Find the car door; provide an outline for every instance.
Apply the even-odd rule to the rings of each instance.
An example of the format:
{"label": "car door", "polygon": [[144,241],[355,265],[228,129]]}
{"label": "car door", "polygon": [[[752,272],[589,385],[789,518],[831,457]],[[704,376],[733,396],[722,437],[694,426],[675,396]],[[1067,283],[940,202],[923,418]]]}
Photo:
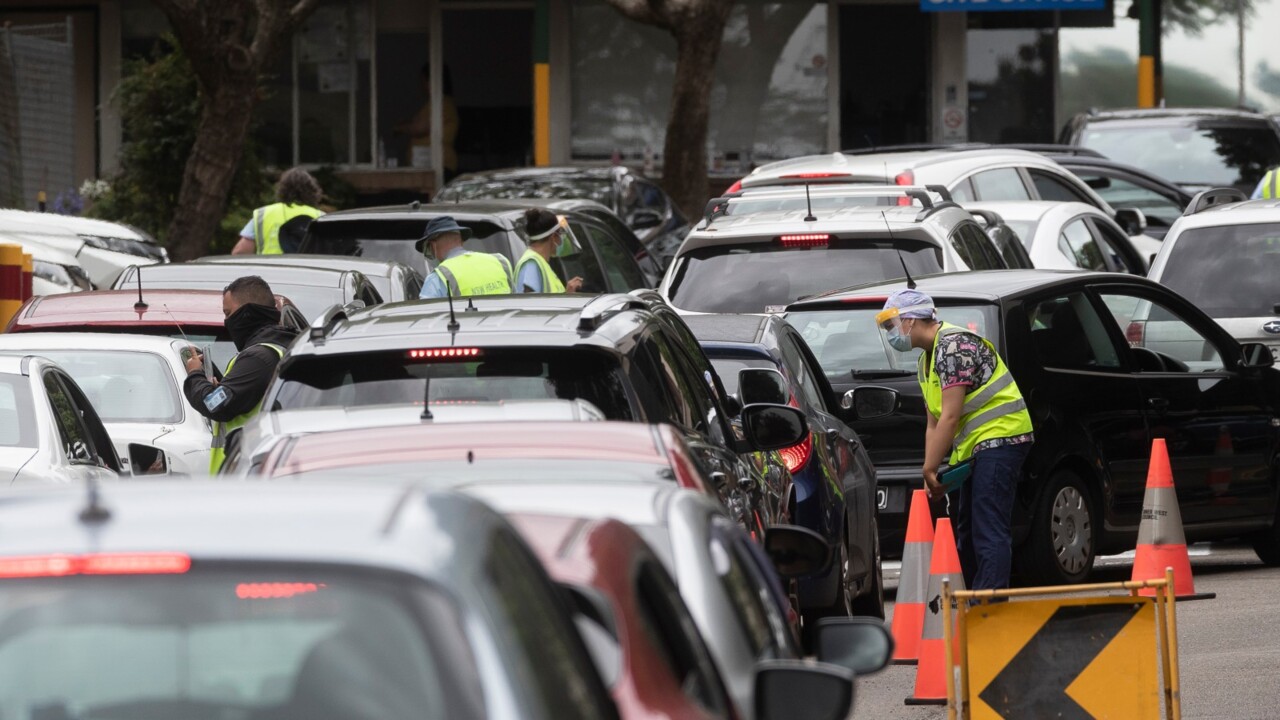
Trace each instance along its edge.
{"label": "car door", "polygon": [[1041,200],[1059,202],[1079,202],[1102,208],[1090,194],[1067,178],[1039,168],[1024,168],[1036,192],[1037,198]]}
{"label": "car door", "polygon": [[975,222],[962,222],[952,232],[949,239],[954,248],[971,270],[1007,269],[1008,265],[996,249],[990,239]]}
{"label": "car door", "polygon": [[974,197],[970,199],[988,202],[995,201],[1024,201],[1033,199],[1032,195],[1018,170],[1012,167],[1006,167],[987,170],[976,173],[968,178],[972,185]]}
{"label": "car door", "polygon": [[54,453],[60,460],[57,464],[66,469],[66,480],[73,482],[101,481],[116,479],[120,465],[101,421],[81,393],[68,390],[74,384],[65,374],[54,368],[45,368],[41,379],[58,432],[58,444]]}
{"label": "car door", "polygon": [[1117,271],[1145,277],[1149,264],[1141,255],[1127,235],[1116,226],[1113,221],[1097,216],[1091,216],[1087,221],[1096,239],[1110,258],[1110,265]]}
{"label": "car door", "polygon": [[1126,339],[1152,437],[1166,440],[1184,524],[1190,527],[1234,520],[1271,518],[1275,507],[1275,473],[1270,463],[1276,452],[1276,400],[1263,373],[1239,369],[1241,347],[1204,314],[1169,291],[1152,286],[1100,285],[1093,290],[1113,321],[1112,332]]}
{"label": "car door", "polygon": [[597,258],[597,262],[606,280],[611,292],[625,292],[650,286],[633,253],[627,250],[620,239],[604,226],[593,222],[584,221],[583,225],[592,248]]}
{"label": "car door", "polygon": [[599,259],[589,243],[587,230],[580,217],[571,217],[568,224],[571,237],[563,243],[549,262],[565,284],[574,277],[581,277],[583,281],[580,293],[602,293],[608,291],[608,283],[602,272]]}
{"label": "car door", "polygon": [[1108,249],[1100,245],[1085,215],[1079,215],[1064,223],[1058,237],[1057,250],[1077,269],[1104,272],[1115,270]]}

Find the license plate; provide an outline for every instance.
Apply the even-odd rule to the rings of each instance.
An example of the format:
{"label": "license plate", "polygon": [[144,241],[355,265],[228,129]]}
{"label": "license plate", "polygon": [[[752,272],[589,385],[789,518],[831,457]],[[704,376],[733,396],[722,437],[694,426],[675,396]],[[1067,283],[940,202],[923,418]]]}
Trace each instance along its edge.
{"label": "license plate", "polygon": [[876,495],[877,506],[878,510],[886,510],[888,506],[888,502],[889,494],[887,488],[877,488]]}

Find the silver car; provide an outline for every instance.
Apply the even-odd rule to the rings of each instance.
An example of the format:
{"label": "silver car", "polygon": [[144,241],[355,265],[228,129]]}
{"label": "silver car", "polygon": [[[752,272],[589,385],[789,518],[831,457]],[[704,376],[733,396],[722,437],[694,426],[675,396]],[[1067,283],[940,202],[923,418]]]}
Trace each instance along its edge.
{"label": "silver car", "polygon": [[1140,275],[1146,274],[1148,257],[1160,248],[1159,242],[1139,237],[1129,237],[1111,217],[1094,206],[1078,202],[983,202],[963,203],[966,210],[995,212],[1024,244],[1036,269],[1055,269],[1124,272]]}

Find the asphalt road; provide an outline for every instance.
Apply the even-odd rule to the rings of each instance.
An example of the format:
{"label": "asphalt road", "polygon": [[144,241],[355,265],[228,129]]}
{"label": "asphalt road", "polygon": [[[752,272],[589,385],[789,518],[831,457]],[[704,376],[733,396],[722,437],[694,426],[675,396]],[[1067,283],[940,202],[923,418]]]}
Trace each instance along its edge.
{"label": "asphalt road", "polygon": [[[1201,544],[1190,547],[1197,592],[1217,592],[1217,599],[1179,603],[1177,610],[1183,719],[1226,718],[1234,720],[1269,720],[1280,717],[1280,592],[1280,568],[1265,568],[1249,548],[1237,545]],[[891,666],[880,673],[857,680],[854,718],[930,720],[946,717],[945,707],[906,707],[902,701],[914,692],[915,666]],[[1099,559],[1094,582],[1129,580],[1131,557],[1117,556]],[[896,563],[885,567],[886,592],[897,592],[898,567]]]}

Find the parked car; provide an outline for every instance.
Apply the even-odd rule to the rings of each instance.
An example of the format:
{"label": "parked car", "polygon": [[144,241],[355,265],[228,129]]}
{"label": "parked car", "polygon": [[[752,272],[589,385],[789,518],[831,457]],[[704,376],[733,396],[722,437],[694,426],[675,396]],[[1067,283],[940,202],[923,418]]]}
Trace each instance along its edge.
{"label": "parked car", "polygon": [[[704,315],[685,318],[729,392],[744,403],[764,402],[794,405],[806,414],[808,433],[799,444],[780,450],[793,480],[791,521],[821,535],[835,550],[835,561],[829,571],[819,576],[799,580],[799,606],[812,626],[823,616],[867,615],[884,618],[884,601],[876,519],[876,472],[858,435],[830,411],[839,405],[823,370],[797,331],[777,316],[737,315]],[[893,393],[883,393],[886,412],[897,402]],[[867,387],[862,393],[877,392]]]}
{"label": "parked car", "polygon": [[141,269],[135,266],[126,269],[115,282],[112,289],[133,289],[141,286],[145,292],[154,289],[183,290],[222,290],[235,279],[248,275],[260,275],[276,293],[287,296],[307,318],[316,318],[332,305],[347,305],[357,301],[367,306],[380,304],[384,299],[363,273],[351,270],[257,263],[251,262],[240,263],[178,263]]}
{"label": "parked car", "polygon": [[295,266],[359,271],[371,283],[386,302],[395,302],[418,299],[424,279],[420,272],[400,262],[354,257],[337,257],[329,255],[314,255],[298,253],[280,255],[261,255],[249,256],[239,255],[207,256],[194,261],[198,263],[261,263],[271,265],[281,264]]}
{"label": "parked car", "polygon": [[125,471],[104,426],[93,406],[69,375],[50,360],[25,354],[0,354],[0,481],[13,485],[35,482],[81,484],[92,481],[112,481]]}
{"label": "parked car", "polygon": [[[972,212],[996,212],[1024,245],[1036,269],[1079,269],[1144,275],[1154,252],[1142,253],[1135,245],[1134,238],[1129,237],[1111,217],[1091,205],[1077,202],[1030,202],[966,203],[965,207]],[[1152,243],[1157,251],[1160,243]]]}
{"label": "parked car", "polygon": [[[1200,309],[1169,289],[1143,278],[1117,274],[1055,271],[1004,271],[918,278],[918,289],[933,297],[943,320],[976,331],[997,346],[1026,399],[1036,433],[1014,504],[1015,569],[1024,583],[1063,584],[1085,580],[1096,556],[1132,549],[1137,539],[1152,438],[1167,438],[1187,541],[1248,536],[1264,561],[1280,563],[1280,525],[1276,524],[1278,479],[1273,466],[1280,444],[1280,376],[1265,345],[1238,343]],[[898,282],[855,288],[794,304],[786,317],[810,343],[837,392],[867,384],[896,388],[902,397],[893,417],[850,424],[865,437],[888,498],[880,522],[904,522],[908,489],[920,486],[925,418],[916,377],[918,350],[899,354],[878,337],[873,318]],[[1166,330],[1184,338],[1178,345],[1152,345],[1131,316],[1141,306],[1162,317]]]}
{"label": "parked car", "polygon": [[[472,297],[453,313],[447,300],[378,306],[346,314],[336,310],[315,321],[310,332],[297,340],[279,366],[276,380],[266,394],[263,407],[271,411],[310,407],[383,405],[421,396],[432,402],[487,402],[509,399],[584,399],[598,408],[607,419],[671,424],[681,433],[705,472],[716,481],[718,491],[746,526],[760,529],[785,520],[790,477],[774,450],[797,443],[803,434],[801,414],[791,407],[767,405],[744,408],[728,404],[723,389],[692,334],[675,313],[651,292],[646,296],[516,295]],[[739,441],[729,422],[741,420],[746,438]]]}
{"label": "parked car", "polygon": [[[946,271],[1003,268],[1006,262],[970,213],[950,201],[934,202],[926,188],[870,188],[862,191],[838,189],[838,196],[873,203],[882,198],[915,200],[923,207],[849,204],[839,209],[813,210],[816,220],[808,220],[808,209],[736,213],[738,204],[757,205],[767,199],[759,193],[723,199],[723,209],[690,233],[659,287],[660,294],[681,313],[747,313],[778,312],[797,299],[856,284]],[[804,188],[775,190],[789,202],[804,199]]]}
{"label": "parked car", "polygon": [[210,422],[190,408],[181,390],[187,374],[180,352],[188,343],[163,337],[108,333],[57,333],[0,334],[0,353],[26,353],[50,359],[71,376],[92,405],[114,443],[115,450],[125,467],[133,464],[157,474],[207,475],[211,438]]}
{"label": "parked car", "polygon": [[1221,186],[1234,186],[1248,195],[1268,170],[1280,164],[1280,128],[1265,115],[1246,111],[1221,108],[1158,108],[1097,111],[1076,114],[1061,132],[1061,142],[1095,149],[1111,159],[1147,170],[1192,191]]}
{"label": "parked car", "polygon": [[[224,368],[237,351],[223,325],[222,290],[162,290],[149,288],[141,298],[136,290],[110,290],[31,298],[21,307],[5,329],[5,333],[44,332],[92,332],[154,335],[184,340],[210,350],[209,356],[219,368]],[[281,325],[296,331],[307,329],[307,320],[288,298],[276,294],[276,303],[281,312]]]}
{"label": "parked car", "polygon": [[116,486],[95,495],[77,487],[11,497],[0,513],[0,524],[13,530],[0,557],[0,643],[0,705],[6,717],[29,717],[32,712],[95,717],[210,717],[519,720],[618,718],[616,709],[574,624],[572,607],[512,526],[478,502],[454,493],[426,493],[400,484],[359,483],[314,485],[162,482]]}
{"label": "parked car", "polygon": [[134,265],[169,262],[167,251],[146,234],[132,227],[102,220],[50,213],[43,213],[4,209],[0,211],[0,232],[22,233],[51,247],[74,255],[95,287],[107,287],[124,268]]}
{"label": "parked car", "polygon": [[[1264,343],[1280,357],[1280,325],[1276,313],[1276,280],[1280,272],[1280,201],[1273,199],[1244,202],[1242,193],[1203,192],[1173,225],[1148,277],[1180,294],[1211,317],[1239,342]],[[1142,324],[1142,336],[1148,340],[1175,343],[1193,339],[1167,334],[1160,317],[1136,317]],[[1213,200],[1227,201],[1223,204],[1212,204]]]}
{"label": "parked car", "polygon": [[32,290],[34,296],[49,295],[93,290],[94,286],[75,255],[44,242],[42,237],[0,230],[0,243],[22,245],[23,252],[32,256]]}
{"label": "parked car", "polygon": [[603,167],[559,167],[517,168],[462,175],[449,182],[433,198],[434,203],[460,202],[465,200],[531,198],[580,199],[592,200],[606,208],[613,218],[620,219],[640,240],[648,251],[646,260],[641,263],[656,279],[670,262],[689,228],[689,223],[659,185],[631,169],[620,166]]}
{"label": "parked car", "polygon": [[397,206],[349,210],[326,214],[312,222],[300,250],[306,253],[361,257],[399,261],[422,272],[424,277],[434,269],[414,246],[431,218],[449,214],[474,233],[463,245],[467,250],[501,254],[515,266],[527,248],[527,238],[523,225],[523,212],[532,207],[542,207],[566,218],[572,237],[549,262],[562,281],[576,276],[584,278],[582,293],[623,292],[653,285],[638,264],[637,255],[646,251],[634,236],[620,231],[594,213],[604,209],[594,202],[577,200],[493,200]]}
{"label": "parked car", "polygon": [[1104,158],[1081,154],[1068,155],[1049,153],[1050,157],[1082,180],[1113,207],[1135,209],[1141,212],[1147,223],[1145,235],[1157,240],[1163,239],[1169,228],[1191,201],[1192,194],[1180,186],[1146,170]]}

